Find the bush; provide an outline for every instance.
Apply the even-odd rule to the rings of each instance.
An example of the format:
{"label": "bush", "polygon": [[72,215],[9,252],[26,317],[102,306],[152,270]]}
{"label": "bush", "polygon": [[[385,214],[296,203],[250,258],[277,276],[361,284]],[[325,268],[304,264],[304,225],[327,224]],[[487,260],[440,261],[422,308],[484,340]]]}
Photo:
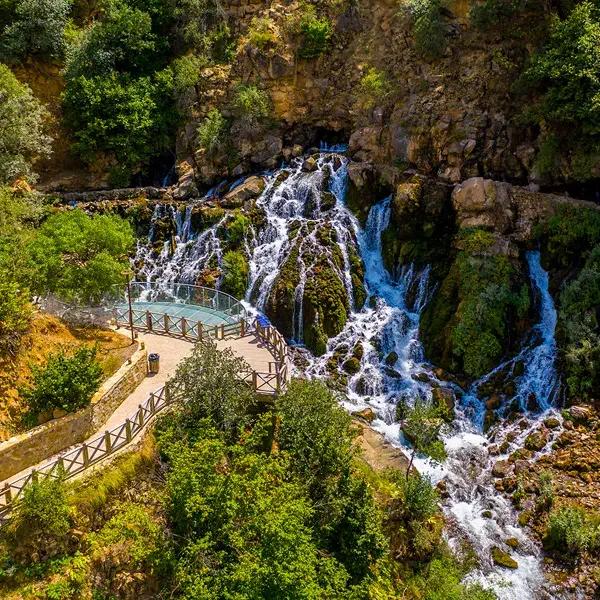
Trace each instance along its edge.
{"label": "bush", "polygon": [[248,231],[251,227],[251,220],[246,216],[240,212],[237,212],[234,216],[228,223],[226,227],[226,237],[228,242],[231,247],[240,247]]}
{"label": "bush", "polygon": [[390,87],[389,81],[385,74],[374,67],[370,67],[362,77],[360,82],[359,97],[361,98],[364,108],[368,109],[373,107],[377,102],[382,100],[389,93]]}
{"label": "bush", "polygon": [[331,38],[333,34],[333,29],[330,21],[327,17],[317,18],[316,10],[314,6],[310,4],[306,4],[302,7],[300,15],[291,22],[291,30],[299,39],[299,45],[298,54],[301,58],[308,59],[312,59],[317,58],[327,50]]}
{"label": "bush", "polygon": [[427,476],[422,476],[412,471],[407,477],[398,477],[397,482],[401,491],[402,509],[404,514],[404,518],[408,521],[425,521],[437,514],[439,510],[438,506],[439,498],[437,491]]}
{"label": "bush", "polygon": [[218,109],[214,108],[209,111],[209,113],[198,128],[197,133],[200,147],[206,150],[209,155],[213,154],[224,145],[228,131],[228,126],[227,122]]}
{"label": "bush", "polygon": [[171,66],[173,73],[174,90],[181,92],[197,85],[200,79],[200,72],[207,64],[206,58],[193,55],[186,55],[174,60]]}
{"label": "bush", "polygon": [[33,54],[48,58],[61,58],[65,47],[64,33],[72,3],[68,0],[20,0],[16,5],[14,15],[11,21],[4,29],[0,38],[0,58],[7,60],[23,59],[27,54]]}
{"label": "bush", "polygon": [[67,537],[71,524],[70,509],[67,500],[64,483],[59,479],[48,477],[37,482],[33,482],[26,486],[21,497],[17,502],[5,533],[8,538],[14,556],[17,560],[25,562],[37,562],[64,553],[68,542]]}
{"label": "bush", "polygon": [[248,34],[248,42],[252,45],[262,49],[268,45],[274,43],[277,39],[276,35],[273,31],[274,24],[270,18],[264,18],[254,17],[250,24]]}
{"label": "bush", "polygon": [[73,131],[76,140],[75,149],[87,163],[92,164],[103,154],[107,154],[113,162],[128,171],[141,169],[151,157],[165,150],[171,144],[171,130],[174,115],[171,105],[172,87],[173,83],[171,71],[167,70],[150,77],[133,78],[128,74],[120,75],[114,72],[104,77],[79,77],[68,81],[63,97],[63,104],[66,122]]}
{"label": "bush", "polygon": [[[200,54],[208,55],[213,51],[213,47],[226,29],[226,14],[217,0],[176,0],[175,12],[178,22],[177,29],[181,36],[185,47],[191,49]],[[214,35],[210,35],[215,32],[217,33],[216,40]]]}
{"label": "bush", "polygon": [[82,347],[69,356],[63,350],[49,356],[44,366],[32,366],[32,385],[22,391],[22,396],[27,400],[30,412],[35,415],[58,409],[68,412],[74,412],[88,405],[93,395],[99,387],[102,377],[102,369],[96,359],[96,349],[92,348]]}
{"label": "bush", "polygon": [[270,112],[270,101],[267,93],[253,85],[241,85],[237,88],[233,103],[233,107],[238,117],[244,120],[251,121],[258,121],[268,116]]}
{"label": "bush", "polygon": [[223,279],[221,285],[222,290],[230,294],[236,298],[240,299],[244,298],[248,282],[249,270],[248,260],[242,252],[238,251],[227,251],[223,258]]}
{"label": "bush", "polygon": [[0,356],[7,355],[14,356],[18,349],[22,335],[27,331],[31,319],[32,311],[29,301],[28,293],[19,287],[17,283],[10,281],[8,275],[0,272]]}
{"label": "bush", "polygon": [[573,556],[586,552],[594,552],[600,549],[600,515],[593,513],[591,514],[581,507],[564,507],[551,513],[548,523],[544,544],[549,549],[554,550],[558,553],[566,553]]}
{"label": "bush", "polygon": [[413,32],[415,39],[415,45],[418,52],[427,58],[437,58],[442,55],[446,44],[446,29],[441,12],[441,0],[410,0],[409,5],[409,12],[413,21]]}
{"label": "bush", "polygon": [[9,184],[19,177],[23,177],[34,180],[35,176],[31,167],[37,158],[50,156],[52,139],[43,133],[48,114],[45,108],[34,96],[31,90],[27,85],[20,83],[5,65],[0,64],[0,122],[2,126],[0,130],[0,185]]}
{"label": "bush", "polygon": [[107,294],[114,294],[116,286],[121,286],[123,282],[123,273],[129,266],[127,257],[134,244],[134,237],[130,224],[122,218],[111,215],[89,216],[81,210],[56,213],[45,221],[30,244],[29,252],[36,271],[36,278],[31,283],[31,288],[41,294],[52,293],[67,301],[72,301],[85,304],[98,302]]}

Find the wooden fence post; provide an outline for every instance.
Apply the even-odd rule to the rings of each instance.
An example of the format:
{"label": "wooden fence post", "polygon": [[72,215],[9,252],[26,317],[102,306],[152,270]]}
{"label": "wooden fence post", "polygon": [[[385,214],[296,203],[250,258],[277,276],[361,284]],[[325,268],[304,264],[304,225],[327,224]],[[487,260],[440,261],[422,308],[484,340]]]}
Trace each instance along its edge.
{"label": "wooden fence post", "polygon": [[181,319],[181,325],[182,333],[183,337],[187,337],[187,322],[184,316]]}
{"label": "wooden fence post", "polygon": [[3,494],[5,496],[6,502],[7,504],[11,502],[12,500],[12,492],[10,486],[10,485],[7,481],[4,485],[4,489]]}
{"label": "wooden fence post", "polygon": [[131,425],[129,418],[127,418],[125,423],[126,437],[126,442],[130,442],[132,438]]}
{"label": "wooden fence post", "polygon": [[110,454],[112,450],[112,443],[110,433],[109,431],[105,431],[104,438],[106,449],[107,454]]}
{"label": "wooden fence post", "polygon": [[155,411],[155,397],[154,393],[152,393],[150,394],[149,403],[149,410],[151,415],[153,415]]}
{"label": "wooden fence post", "polygon": [[140,403],[138,406],[138,421],[141,429],[142,426],[143,428],[144,422],[144,411]]}
{"label": "wooden fence post", "polygon": [[166,312],[164,315],[164,329],[167,334],[169,331],[169,316]]}
{"label": "wooden fence post", "polygon": [[57,465],[57,469],[59,472],[66,473],[64,465],[64,460],[62,456],[58,458]]}
{"label": "wooden fence post", "polygon": [[31,474],[31,480],[34,484],[35,483],[38,481],[38,472],[34,469],[32,469]]}
{"label": "wooden fence post", "polygon": [[252,382],[253,390],[256,391],[258,390],[258,378],[257,373],[258,372],[254,371],[252,373]]}
{"label": "wooden fence post", "polygon": [[84,443],[82,446],[83,462],[83,467],[86,468],[89,464],[89,453],[88,449],[87,444]]}
{"label": "wooden fence post", "polygon": [[245,321],[246,320],[242,319],[240,321],[240,337],[244,337],[245,335]]}
{"label": "wooden fence post", "polygon": [[225,339],[224,323],[223,325],[222,323],[220,327],[221,329],[221,339]]}
{"label": "wooden fence post", "polygon": [[167,382],[164,387],[164,395],[166,404],[170,404],[172,399],[171,396],[171,391],[170,386]]}
{"label": "wooden fence post", "polygon": [[148,309],[146,312],[146,324],[148,331],[152,332],[153,326],[152,319],[152,315],[150,311]]}
{"label": "wooden fence post", "polygon": [[201,341],[202,341],[203,337],[203,326],[201,322],[198,322],[197,324],[198,336],[198,340]]}

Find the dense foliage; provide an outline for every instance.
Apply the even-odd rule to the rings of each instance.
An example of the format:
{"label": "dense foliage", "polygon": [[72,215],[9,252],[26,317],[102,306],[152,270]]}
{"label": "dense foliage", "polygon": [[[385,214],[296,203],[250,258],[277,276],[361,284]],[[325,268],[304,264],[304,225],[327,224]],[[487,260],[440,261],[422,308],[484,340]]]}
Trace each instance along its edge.
{"label": "dense foliage", "polygon": [[[576,179],[585,180],[592,177],[591,165],[600,155],[598,136],[600,132],[600,110],[598,106],[598,96],[600,92],[600,5],[593,1],[585,1],[575,5],[569,15],[564,19],[555,18],[546,44],[534,57],[523,78],[542,96],[534,111],[534,118],[559,138],[563,156],[571,163],[571,168]],[[543,164],[544,170],[551,173],[556,167],[559,146],[555,145],[556,152],[550,160],[547,156]],[[546,137],[546,144],[552,143],[553,137]]]}
{"label": "dense foliage", "polygon": [[526,316],[529,309],[529,291],[526,285],[519,282],[515,265],[505,255],[488,252],[494,241],[492,234],[479,230],[464,230],[461,235],[459,251],[435,299],[425,311],[422,325],[425,335],[426,350],[448,368],[462,371],[470,376],[479,377],[493,368],[506,350],[512,324]]}
{"label": "dense foliage", "polygon": [[434,59],[442,55],[446,45],[446,28],[441,11],[442,3],[438,0],[410,0],[408,6],[411,17],[413,21],[413,32],[415,40],[415,46],[418,52],[426,58]]}
{"label": "dense foliage", "polygon": [[0,280],[0,357],[4,356],[8,354],[14,356],[20,344],[21,337],[28,329],[32,312],[27,291],[20,288],[18,283],[12,281]]}
{"label": "dense foliage", "polygon": [[110,215],[90,216],[78,209],[71,211],[58,213],[47,219],[39,229],[30,244],[29,249],[35,268],[34,280],[30,281],[30,288],[39,293],[52,293],[68,301],[91,303],[100,301],[106,293],[114,290],[114,286],[121,285],[124,280],[124,273],[128,267],[128,257],[134,243],[133,233],[128,222],[118,217]]}
{"label": "dense foliage", "polygon": [[23,59],[28,55],[36,55],[46,58],[61,58],[65,48],[65,29],[67,25],[72,3],[68,0],[22,0],[15,3],[13,20],[6,25],[0,35],[0,59],[9,60]]}
{"label": "dense foliage", "polygon": [[545,547],[558,553],[573,557],[585,552],[596,553],[600,548],[600,515],[596,513],[587,511],[581,507],[563,507],[551,513],[549,519],[544,543]]}
{"label": "dense foliage", "polygon": [[99,386],[102,378],[102,369],[96,358],[96,349],[82,346],[71,355],[62,350],[54,354],[49,355],[44,366],[32,366],[32,382],[30,387],[26,388],[21,392],[28,404],[31,416],[35,416],[58,409],[67,412],[73,412],[86,406]]}
{"label": "dense foliage", "polygon": [[0,62],[0,185],[11,183],[17,178],[22,177],[31,179],[35,178],[32,166],[36,159],[49,156],[51,140],[44,132],[44,124],[47,117],[47,112],[43,105],[37,100],[27,85],[20,83],[8,68]]}

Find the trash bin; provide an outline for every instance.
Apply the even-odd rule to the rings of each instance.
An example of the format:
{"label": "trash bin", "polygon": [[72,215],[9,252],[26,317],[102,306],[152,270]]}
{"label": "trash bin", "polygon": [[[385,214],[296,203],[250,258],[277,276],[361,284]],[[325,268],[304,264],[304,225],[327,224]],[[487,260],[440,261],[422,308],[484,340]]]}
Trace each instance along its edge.
{"label": "trash bin", "polygon": [[159,372],[160,357],[159,354],[155,353],[151,353],[148,357],[148,361],[149,373],[155,374]]}

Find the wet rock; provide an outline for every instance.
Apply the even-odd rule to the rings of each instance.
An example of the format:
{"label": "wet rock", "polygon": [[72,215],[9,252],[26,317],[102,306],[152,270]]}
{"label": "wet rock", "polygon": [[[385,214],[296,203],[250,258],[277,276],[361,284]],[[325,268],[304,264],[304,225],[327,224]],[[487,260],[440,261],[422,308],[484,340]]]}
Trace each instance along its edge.
{"label": "wet rock", "polygon": [[220,203],[224,208],[238,208],[243,206],[246,201],[253,199],[258,198],[264,190],[266,186],[266,182],[262,177],[252,176],[247,179],[227,194],[225,196]]}
{"label": "wet rock", "polygon": [[493,515],[491,510],[485,510],[481,512],[482,517],[486,518],[491,519]]}
{"label": "wet rock", "polygon": [[519,377],[523,375],[524,374],[525,366],[523,361],[521,360],[520,360],[515,362],[513,369],[513,374],[515,377]]}
{"label": "wet rock", "polygon": [[452,389],[448,388],[437,387],[432,390],[432,397],[435,404],[438,407],[449,417],[445,420],[452,420],[454,413],[455,404],[456,402],[455,395]]}
{"label": "wet rock", "polygon": [[493,394],[486,402],[486,408],[489,410],[494,410],[498,409],[501,405],[501,399],[499,394]]}
{"label": "wet rock", "polygon": [[513,549],[517,549],[518,548],[520,544],[517,538],[512,537],[505,540],[506,545]]}
{"label": "wet rock", "polygon": [[302,166],[302,170],[305,172],[313,172],[317,170],[317,159],[311,156],[307,158],[304,162]]}
{"label": "wet rock", "polygon": [[436,488],[441,498],[448,498],[450,495],[447,488],[447,484],[446,480],[442,480],[437,484]]}
{"label": "wet rock", "polygon": [[354,347],[353,352],[353,356],[360,360],[363,357],[364,353],[364,349],[361,343],[359,341]]}
{"label": "wet rock", "polygon": [[547,437],[542,431],[537,431],[527,436],[524,444],[525,448],[532,451],[538,451],[542,450],[545,446],[547,442]]}
{"label": "wet rock", "polygon": [[549,429],[555,429],[559,427],[560,425],[560,421],[558,418],[554,417],[549,417],[544,421],[544,425]]}
{"label": "wet rock", "polygon": [[396,352],[392,351],[387,355],[385,359],[385,363],[389,366],[393,366],[397,361],[398,360],[398,356]]}
{"label": "wet rock", "polygon": [[352,411],[351,415],[362,419],[369,423],[371,423],[375,420],[376,416],[375,412],[370,408],[368,407],[362,410],[353,412]]}
{"label": "wet rock", "polygon": [[343,363],[343,368],[347,373],[351,374],[355,374],[359,372],[360,368],[360,361],[357,357],[352,357],[348,359]]}
{"label": "wet rock", "polygon": [[493,547],[490,553],[492,561],[497,565],[503,567],[511,569],[518,569],[518,563],[507,553],[497,547]]}
{"label": "wet rock", "polygon": [[505,460],[498,460],[494,465],[492,469],[492,475],[497,478],[504,478],[508,476],[512,471],[512,464]]}
{"label": "wet rock", "polygon": [[515,468],[514,469],[515,474],[518,475],[524,473],[525,473],[531,469],[530,464],[527,460],[519,459],[521,460],[516,460],[514,463]]}
{"label": "wet rock", "polygon": [[431,380],[430,376],[427,373],[423,372],[418,372],[420,373],[413,374],[412,377],[415,380],[424,383],[429,383]]}
{"label": "wet rock", "polygon": [[569,409],[569,413],[572,418],[576,421],[583,422],[587,422],[592,416],[592,411],[590,408],[583,406],[571,406]]}

